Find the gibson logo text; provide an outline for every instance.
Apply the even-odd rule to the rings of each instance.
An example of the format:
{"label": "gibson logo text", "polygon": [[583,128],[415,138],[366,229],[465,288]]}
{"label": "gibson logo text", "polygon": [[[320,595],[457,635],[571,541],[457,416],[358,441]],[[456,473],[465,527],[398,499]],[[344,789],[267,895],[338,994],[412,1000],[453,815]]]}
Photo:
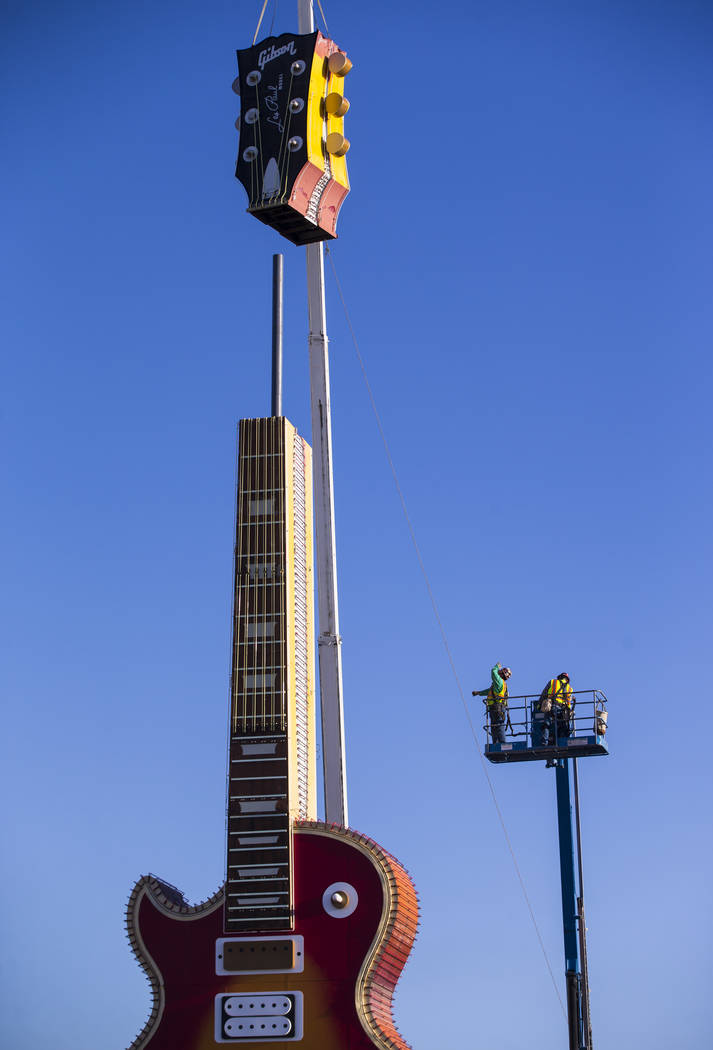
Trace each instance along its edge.
{"label": "gibson logo text", "polygon": [[285,54],[295,55],[295,41],[293,40],[281,47],[277,48],[273,45],[269,49],[265,49],[260,52],[258,58],[258,64],[261,72],[267,64],[277,58]]}

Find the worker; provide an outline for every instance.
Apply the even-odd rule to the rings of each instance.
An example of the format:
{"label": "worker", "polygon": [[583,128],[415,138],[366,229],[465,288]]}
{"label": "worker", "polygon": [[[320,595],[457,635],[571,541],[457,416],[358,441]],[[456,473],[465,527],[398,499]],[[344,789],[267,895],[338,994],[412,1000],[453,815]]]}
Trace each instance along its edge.
{"label": "worker", "polygon": [[[568,672],[563,672],[547,683],[540,696],[539,703],[539,711],[545,714],[541,731],[541,746],[547,746],[551,743],[559,745],[568,739],[571,731],[572,702],[572,690]],[[554,739],[551,741],[552,730],[554,730]],[[548,766],[556,763],[548,762]]]}
{"label": "worker", "polygon": [[511,729],[507,700],[508,696],[507,681],[511,675],[511,670],[507,667],[502,667],[498,661],[491,669],[491,684],[488,690],[473,691],[472,696],[484,696],[489,719],[492,742],[501,744],[505,743],[505,726],[509,725]]}

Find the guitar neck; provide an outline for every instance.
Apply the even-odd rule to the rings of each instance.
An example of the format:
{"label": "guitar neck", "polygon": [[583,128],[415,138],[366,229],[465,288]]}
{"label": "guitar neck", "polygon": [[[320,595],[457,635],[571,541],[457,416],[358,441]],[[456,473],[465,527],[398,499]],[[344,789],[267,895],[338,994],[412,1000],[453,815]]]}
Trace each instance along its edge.
{"label": "guitar neck", "polygon": [[240,421],[239,436],[228,786],[227,857],[225,931],[279,931],[291,928],[293,911],[291,826],[294,818],[314,819],[316,811],[311,480],[311,450],[284,417]]}

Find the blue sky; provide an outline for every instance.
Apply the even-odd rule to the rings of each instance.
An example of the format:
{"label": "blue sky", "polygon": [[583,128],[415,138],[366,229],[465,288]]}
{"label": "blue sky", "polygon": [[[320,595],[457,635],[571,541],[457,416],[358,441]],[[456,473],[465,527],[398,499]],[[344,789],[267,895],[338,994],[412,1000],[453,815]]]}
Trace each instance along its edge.
{"label": "blue sky", "polygon": [[[713,163],[710,128],[713,13],[708,2],[452,3],[439,22],[410,4],[323,4],[333,38],[352,55],[349,168],[352,184],[332,253],[463,688],[483,688],[496,658],[513,666],[512,692],[533,692],[565,667],[577,688],[602,688],[610,698],[610,758],[580,762],[594,1039],[598,1049],[697,1050],[711,1033],[710,774],[706,747],[710,646],[711,190]],[[235,49],[250,44],[261,5],[220,2],[7,4],[3,6],[0,60],[3,106],[2,395],[3,706],[3,1038],[9,1047],[30,1050],[51,1031],[54,1050],[125,1048],[148,1015],[148,990],[123,936],[123,907],[136,877],[153,870],[199,901],[222,880],[235,433],[237,419],[269,413],[271,253],[285,251],[285,414],[309,436],[304,253],[245,214],[245,193],[234,179]],[[328,266],[337,533],[351,822],[400,858],[413,874],[423,905],[421,935],[397,992],[397,1023],[415,1050],[565,1046],[565,1024],[510,859],[416,561]],[[554,788],[549,770],[532,764],[490,772],[560,990],[563,968]],[[276,32],[295,27],[294,4],[279,4]]]}

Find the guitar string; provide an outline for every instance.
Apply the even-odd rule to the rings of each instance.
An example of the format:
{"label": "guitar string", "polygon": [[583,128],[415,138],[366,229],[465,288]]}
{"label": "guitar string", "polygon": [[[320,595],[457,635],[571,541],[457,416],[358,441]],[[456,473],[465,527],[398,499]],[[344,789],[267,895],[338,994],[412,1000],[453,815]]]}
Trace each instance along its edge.
{"label": "guitar string", "polygon": [[[261,603],[263,612],[261,626],[265,623],[265,610],[268,602],[271,583],[271,568],[272,550],[266,503],[272,484],[271,474],[272,466],[273,438],[271,419],[267,419],[263,425],[265,432],[265,454],[263,465],[262,487],[259,494],[263,503],[262,522],[263,578]],[[273,696],[268,694],[268,677],[265,638],[263,633],[260,648],[262,664],[262,732],[272,729]]]}
{"label": "guitar string", "polygon": [[[289,916],[292,905],[290,893],[290,881],[291,847],[289,835],[289,816],[287,810],[289,787],[287,777],[289,762],[289,744],[283,715],[287,657],[282,640],[284,636],[286,579],[284,571],[287,524],[287,516],[285,494],[285,461],[287,453],[287,440],[285,420],[277,415],[272,421],[275,438],[276,457],[273,461],[273,479],[274,499],[272,504],[274,585],[271,596],[271,614],[274,627],[270,650],[272,654],[271,662],[275,668],[274,693],[276,712],[275,728],[280,734],[285,752],[279,767],[284,772],[285,818],[288,835],[283,844],[288,848],[282,855],[282,862],[287,864],[288,880],[287,900],[283,896],[281,906],[283,917]],[[276,827],[281,827],[282,821],[276,820]],[[274,587],[278,586],[277,597]]]}
{"label": "guitar string", "polygon": [[[238,545],[237,578],[237,587],[245,620],[249,614],[248,595],[244,587],[244,580],[246,552],[249,545],[249,537],[244,523],[243,500],[242,494],[246,480],[246,474],[249,470],[249,459],[247,459],[249,434],[246,427],[241,434],[242,478],[242,484],[238,491],[239,519],[239,530],[236,540]],[[242,718],[242,703],[239,692],[244,691],[242,683],[244,676],[246,632],[238,635],[238,646],[236,668],[236,695],[235,699],[236,707],[235,715],[236,725],[236,734],[240,730]]]}
{"label": "guitar string", "polygon": [[[258,606],[264,605],[266,588],[266,545],[264,521],[264,514],[261,521],[257,512],[254,517],[256,532],[256,564],[254,585]],[[255,678],[259,675],[260,689],[255,691],[255,724],[256,730],[264,731],[266,715],[265,670],[264,653],[256,629],[255,634],[255,657],[253,671]],[[252,494],[253,498],[259,500],[264,495],[268,432],[263,420],[259,420],[257,424],[261,448],[256,460],[256,477],[255,488]],[[257,501],[255,506],[256,512],[260,509]]]}
{"label": "guitar string", "polygon": [[[254,620],[255,599],[251,579],[252,567],[255,560],[254,545],[253,524],[250,518],[248,501],[246,520],[246,529],[248,536],[248,548],[244,584],[247,591],[250,614],[250,621]],[[248,636],[246,640],[245,662],[243,676],[243,696],[244,716],[243,721],[244,733],[248,733],[250,729],[250,711],[248,703],[248,691],[245,685],[246,671],[251,661],[255,664],[255,634],[253,630],[252,642]],[[258,438],[257,429],[252,421],[248,424],[251,438],[249,449],[250,454],[249,465],[249,475],[250,491],[254,486],[258,447]]]}
{"label": "guitar string", "polygon": [[[265,550],[265,558],[263,574],[263,609],[266,608],[272,585],[272,563],[273,555],[271,522],[268,526],[268,514],[263,512],[263,539]],[[271,418],[265,422],[266,438],[266,457],[264,467],[263,483],[265,487],[261,494],[266,502],[269,497],[268,494],[272,486],[272,455],[274,448],[274,431]],[[263,710],[263,729],[267,723],[266,711],[268,706],[268,676],[265,637],[263,633],[261,650],[262,656]],[[271,729],[273,721],[274,692],[269,694],[269,724]]]}
{"label": "guitar string", "polygon": [[[247,623],[249,615],[249,596],[245,588],[245,570],[249,541],[249,532],[244,517],[244,500],[242,495],[245,485],[249,483],[249,432],[247,426],[241,428],[241,472],[238,491],[239,529],[236,539],[237,549],[237,562],[236,566],[237,580],[236,584],[243,615],[243,625]],[[235,675],[236,680],[235,711],[235,732],[239,734],[243,721],[243,702],[240,694],[245,692],[243,682],[246,659],[247,629],[243,626],[242,633],[238,633]]]}
{"label": "guitar string", "polygon": [[[279,480],[279,501],[276,507],[277,516],[281,524],[279,534],[281,558],[280,562],[279,621],[279,643],[280,689],[279,695],[281,715],[280,726],[283,737],[285,750],[282,766],[285,775],[284,786],[285,798],[284,821],[287,834],[285,840],[286,849],[284,853],[287,877],[287,896],[283,903],[288,919],[293,910],[292,869],[292,846],[291,825],[289,809],[289,773],[290,755],[295,762],[296,749],[288,738],[288,725],[286,711],[286,703],[288,679],[287,668],[288,657],[286,621],[287,615],[287,574],[286,570],[288,561],[288,507],[286,495],[286,469],[288,449],[287,425],[284,418],[280,417],[276,422],[280,435]],[[289,443],[290,449],[294,438],[293,434]]]}
{"label": "guitar string", "polygon": [[[255,133],[255,146],[258,151],[258,155],[260,163],[261,181],[261,186],[264,190],[265,170],[262,143],[262,135],[260,103],[260,99],[259,82],[255,86],[256,97],[255,97],[257,113],[257,117],[254,123]],[[256,192],[255,205],[259,204],[261,200],[261,190],[259,186]]]}
{"label": "guitar string", "polygon": [[[270,607],[274,606],[276,581],[276,528],[274,511],[276,492],[276,469],[280,469],[275,462],[275,454],[278,444],[278,436],[276,432],[275,419],[271,417],[268,424],[271,435],[271,453],[269,461],[270,466],[269,489],[269,545],[270,552],[269,573],[270,584],[269,599]],[[272,652],[272,648],[268,643],[267,635],[263,635],[263,651],[267,665],[270,669],[271,682],[270,719],[274,727],[276,702],[276,685],[278,677],[278,672]],[[267,600],[264,607],[267,609]]]}
{"label": "guitar string", "polygon": [[[240,669],[241,691],[239,726],[244,733],[247,729],[246,716],[246,705],[245,674],[249,659],[249,634],[247,628],[251,611],[250,590],[246,582],[249,575],[251,540],[251,532],[249,518],[244,512],[245,503],[244,490],[240,491],[241,518],[242,524],[240,543],[240,586],[242,591],[245,611],[245,627],[242,639],[242,647]],[[246,423],[245,430],[245,443],[244,453],[247,458],[246,463],[247,468],[244,472],[248,488],[252,483],[252,460],[251,456],[252,446],[252,436],[251,428]]]}
{"label": "guitar string", "polygon": [[[264,517],[262,527],[258,517],[255,518],[256,537],[256,567],[255,588],[260,597],[259,601],[264,604],[266,589],[266,555],[265,551],[266,541]],[[260,704],[255,703],[255,717],[254,726],[256,732],[260,725],[265,726],[266,712],[265,677],[264,647],[260,646],[256,631],[255,650],[256,654],[255,665],[255,673],[261,672]],[[265,483],[267,442],[268,437],[267,428],[261,419],[257,425],[260,443],[260,447],[256,460],[256,482],[254,495],[260,496],[264,494]],[[262,585],[260,585],[260,578],[262,568]],[[258,719],[258,707],[260,712]]]}
{"label": "guitar string", "polygon": [[[281,716],[280,727],[284,740],[285,754],[283,760],[283,767],[285,775],[285,809],[284,816],[287,835],[286,839],[287,895],[287,915],[291,915],[293,906],[292,871],[292,828],[290,814],[290,791],[289,772],[290,758],[294,764],[299,761],[299,753],[295,739],[289,740],[287,711],[288,681],[287,667],[288,659],[288,640],[286,627],[287,605],[287,595],[288,539],[292,538],[288,531],[288,504],[286,488],[288,446],[292,452],[295,435],[291,433],[289,444],[286,421],[280,418],[278,423],[281,439],[279,466],[279,518],[281,522],[280,543],[281,556],[280,567],[280,629],[279,664],[281,672],[280,691]],[[294,527],[294,487],[293,483],[290,498],[291,523]],[[295,608],[293,594],[291,612]],[[291,672],[294,678],[294,661]]]}
{"label": "guitar string", "polygon": [[241,635],[241,612],[243,624],[248,614],[247,596],[244,592],[245,535],[242,493],[245,485],[246,462],[249,466],[249,460],[246,460],[247,428],[241,428],[239,432],[238,495],[237,505],[236,556],[235,587],[236,591],[235,600],[237,621],[234,625],[234,651],[233,656],[234,664],[233,731],[236,735],[239,729],[241,713],[240,691],[241,687],[241,669],[245,664],[244,657],[245,629]]}
{"label": "guitar string", "polygon": [[[237,528],[235,541],[236,545],[236,605],[238,609],[238,617],[235,625],[234,672],[235,687],[234,734],[236,738],[241,728],[241,703],[239,693],[240,688],[244,691],[244,669],[246,664],[247,624],[249,620],[249,591],[245,591],[244,558],[250,541],[246,534],[250,529],[246,524],[243,493],[250,482],[250,431],[247,425],[242,424],[239,428],[238,449]],[[227,864],[230,864],[230,820],[228,820],[227,851]],[[239,886],[239,871],[233,877],[236,890]],[[229,754],[235,753],[234,746],[230,748]],[[230,798],[228,804],[228,816],[230,816]],[[227,867],[229,881],[230,879],[230,866]],[[229,882],[229,886],[233,886],[233,880]]]}
{"label": "guitar string", "polygon": [[343,293],[329,245],[325,244],[331,267],[372,409],[381,438],[413,546],[415,551],[454,680],[456,685],[481,765],[507,845],[530,917],[556,994],[565,1018],[566,1014],[564,1005],[535,916],[534,911],[496,793],[478,742],[477,733],[469,711],[462,686],[426,568],[409,514],[378,410]]}
{"label": "guitar string", "polygon": [[[231,648],[231,680],[230,737],[235,736],[236,726],[237,680],[237,648],[239,644],[239,612],[240,608],[239,585],[239,550],[238,541],[240,526],[240,512],[239,501],[236,494],[235,526],[234,535],[234,576],[233,609]],[[242,460],[240,446],[240,436],[238,436],[236,455],[236,464],[237,484],[236,493],[240,493]]]}
{"label": "guitar string", "polygon": [[[279,596],[280,624],[284,624],[286,576],[284,571],[286,559],[287,510],[285,496],[285,465],[287,453],[287,438],[285,425],[275,421],[280,435],[280,454],[278,462],[278,480],[275,508],[275,516],[281,523],[279,537],[279,568],[276,556],[276,571],[279,581]],[[286,653],[281,644],[279,650],[275,647],[279,655],[275,661],[279,669],[279,693],[276,686],[276,696],[279,702],[280,726],[280,732],[286,732],[285,707],[285,691],[287,682],[286,667]],[[280,632],[284,631],[283,625]]]}
{"label": "guitar string", "polygon": [[[273,476],[271,484],[273,490],[272,499],[271,559],[273,584],[271,594],[271,609],[274,609],[281,598],[282,581],[279,572],[280,531],[276,523],[279,519],[278,512],[278,501],[281,488],[281,474],[283,451],[281,443],[277,416],[271,418],[271,425],[274,436],[274,443],[277,454],[273,464]],[[273,643],[270,647],[272,657],[270,662],[274,675],[273,684],[274,730],[281,730],[281,696],[280,691],[282,686],[283,668],[282,661],[276,658]]]}
{"label": "guitar string", "polygon": [[294,76],[291,70],[290,81],[286,95],[285,110],[277,160],[280,182],[278,190],[275,195],[283,204],[287,190],[288,172],[288,153],[287,144],[289,140],[289,129],[292,113],[290,106]]}

